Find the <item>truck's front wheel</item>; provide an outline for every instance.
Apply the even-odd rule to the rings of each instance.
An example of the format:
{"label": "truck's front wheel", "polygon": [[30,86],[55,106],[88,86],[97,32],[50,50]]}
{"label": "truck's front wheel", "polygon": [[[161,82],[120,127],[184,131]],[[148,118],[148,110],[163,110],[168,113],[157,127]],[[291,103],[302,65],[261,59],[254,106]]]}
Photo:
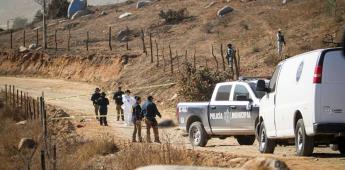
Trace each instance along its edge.
{"label": "truck's front wheel", "polygon": [[309,156],[313,153],[314,145],[314,140],[312,136],[308,136],[306,133],[305,128],[303,121],[303,119],[299,119],[296,125],[295,138],[295,140],[296,152],[298,156]]}
{"label": "truck's front wheel", "polygon": [[259,151],[262,153],[273,153],[275,149],[276,144],[274,140],[273,139],[269,139],[267,136],[266,129],[263,122],[262,124],[261,122],[259,137],[260,141],[259,139]]}
{"label": "truck's front wheel", "polygon": [[251,135],[253,136],[235,136],[235,137],[240,145],[252,145],[255,141],[255,135]]}
{"label": "truck's front wheel", "polygon": [[189,139],[192,145],[196,146],[200,146],[203,147],[207,145],[208,139],[207,134],[201,122],[196,122],[192,123],[189,129]]}

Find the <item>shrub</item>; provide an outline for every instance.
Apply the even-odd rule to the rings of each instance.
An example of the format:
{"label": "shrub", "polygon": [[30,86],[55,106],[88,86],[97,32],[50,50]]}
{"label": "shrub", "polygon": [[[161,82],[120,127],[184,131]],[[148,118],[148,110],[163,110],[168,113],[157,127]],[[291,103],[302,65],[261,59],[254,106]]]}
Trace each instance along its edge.
{"label": "shrub", "polygon": [[178,23],[182,21],[188,17],[188,12],[186,8],[181,8],[183,9],[175,10],[170,9],[165,12],[166,11],[161,10],[159,14],[159,17],[165,20],[165,22],[169,24],[173,24]]}
{"label": "shrub", "polygon": [[180,96],[189,101],[205,101],[210,99],[214,88],[217,83],[227,80],[229,76],[227,73],[210,70],[209,68],[202,68],[198,70],[198,69],[193,68],[192,64],[187,62],[188,63],[183,63],[183,66],[181,71],[178,77],[179,92],[178,92]]}
{"label": "shrub", "polygon": [[23,28],[28,24],[28,20],[27,18],[17,17],[13,20],[13,22],[12,29],[16,29]]}

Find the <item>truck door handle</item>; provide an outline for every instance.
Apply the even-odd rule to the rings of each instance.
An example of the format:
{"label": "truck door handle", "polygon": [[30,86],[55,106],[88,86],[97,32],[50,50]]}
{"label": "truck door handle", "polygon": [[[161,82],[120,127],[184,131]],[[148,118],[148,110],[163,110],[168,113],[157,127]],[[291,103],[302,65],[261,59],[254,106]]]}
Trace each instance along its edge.
{"label": "truck door handle", "polygon": [[238,107],[234,106],[230,106],[231,109],[236,109]]}
{"label": "truck door handle", "polygon": [[216,106],[211,106],[211,109],[216,109]]}

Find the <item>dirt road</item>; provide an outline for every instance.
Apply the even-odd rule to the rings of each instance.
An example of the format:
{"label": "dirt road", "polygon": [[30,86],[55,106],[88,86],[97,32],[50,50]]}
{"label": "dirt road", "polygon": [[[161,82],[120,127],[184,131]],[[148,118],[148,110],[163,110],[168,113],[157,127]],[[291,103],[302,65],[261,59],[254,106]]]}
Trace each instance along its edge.
{"label": "dirt road", "polygon": [[[93,116],[93,107],[89,98],[95,87],[94,85],[85,83],[65,81],[63,80],[28,78],[0,77],[0,87],[3,88],[5,84],[9,84],[14,85],[18,88],[29,92],[31,96],[40,96],[43,90],[47,103],[60,107],[68,111],[72,115],[88,115]],[[286,161],[289,166],[294,169],[304,169],[308,168],[315,169],[345,169],[345,157],[341,157],[337,152],[332,151],[327,147],[319,147],[315,149],[313,157],[296,157],[294,154],[294,147],[277,147],[274,155],[262,155],[257,150],[257,143],[251,146],[240,146],[233,137],[224,140],[216,139],[212,139],[208,142],[207,146],[203,148],[197,147],[196,150],[205,150],[219,152],[224,152],[246,156],[259,156],[274,157]],[[127,139],[131,138],[132,127],[128,127],[121,123],[115,121],[115,108],[113,102],[111,102],[109,115],[110,123],[110,127],[100,127],[93,118],[86,119],[85,127],[78,129],[78,133],[89,136],[95,136],[105,134],[115,135],[118,138]],[[191,148],[187,138],[186,137],[182,137],[183,131],[176,128],[168,128],[166,129],[161,129],[160,134],[164,140],[169,140],[176,145],[182,146],[183,145],[187,148]],[[163,117],[171,117],[171,110],[162,110]],[[78,123],[79,118],[77,119],[73,122]],[[111,98],[111,94],[107,97]]]}

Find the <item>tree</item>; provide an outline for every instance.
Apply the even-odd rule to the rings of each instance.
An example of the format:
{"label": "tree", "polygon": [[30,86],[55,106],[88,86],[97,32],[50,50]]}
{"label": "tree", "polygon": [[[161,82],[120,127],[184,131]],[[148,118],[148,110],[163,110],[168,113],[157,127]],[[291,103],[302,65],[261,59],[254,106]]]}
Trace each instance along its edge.
{"label": "tree", "polygon": [[34,16],[33,23],[39,22],[42,21],[43,17],[43,14],[41,10],[37,10],[36,14]]}
{"label": "tree", "polygon": [[60,18],[62,17],[66,17],[67,15],[67,14],[69,3],[67,0],[53,0],[49,3],[48,8],[48,17],[52,19]]}
{"label": "tree", "polygon": [[17,17],[13,20],[12,30],[13,29],[23,28],[28,24],[28,20],[27,18]]}

